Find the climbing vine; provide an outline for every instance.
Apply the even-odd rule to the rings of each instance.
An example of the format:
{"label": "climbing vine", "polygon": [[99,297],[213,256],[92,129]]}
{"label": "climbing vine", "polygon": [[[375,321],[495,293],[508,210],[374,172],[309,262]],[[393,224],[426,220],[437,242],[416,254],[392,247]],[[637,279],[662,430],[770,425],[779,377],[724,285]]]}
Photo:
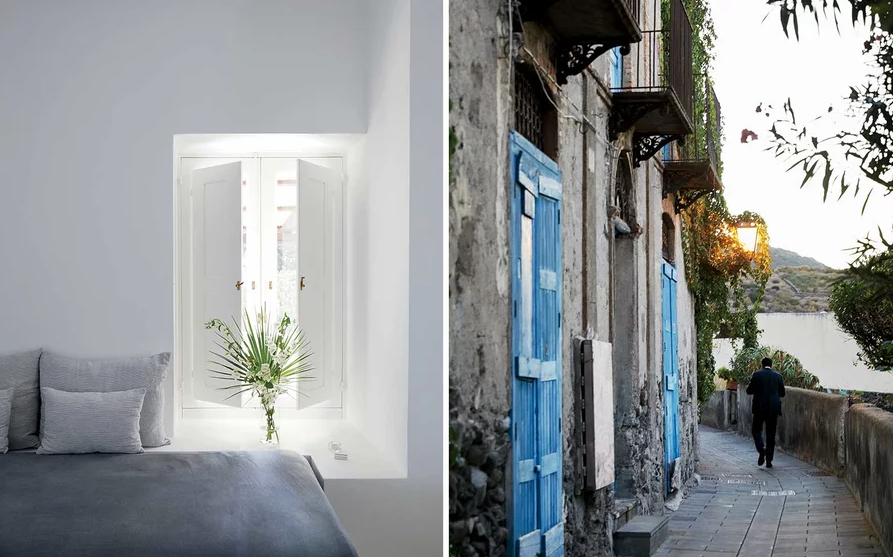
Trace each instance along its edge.
{"label": "climbing vine", "polygon": [[[758,330],[756,316],[770,273],[769,238],[765,221],[757,214],[750,212],[734,215],[730,215],[722,193],[696,201],[682,216],[683,228],[682,240],[688,286],[695,302],[695,318],[697,337],[698,402],[707,401],[714,389],[715,362],[713,356],[713,341],[721,331],[727,332],[731,339],[739,339],[743,347],[754,347],[758,345]],[[741,221],[757,224],[757,247],[753,255],[738,241],[736,227]],[[752,301],[745,296],[744,284],[747,277],[757,284],[757,298]]]}
{"label": "climbing vine", "polygon": [[[721,331],[727,331],[731,338],[739,339],[744,347],[758,347],[758,331],[756,316],[770,273],[769,237],[765,221],[757,214],[750,212],[734,215],[729,212],[722,192],[718,192],[693,202],[682,214],[682,240],[687,282],[695,302],[696,340],[699,402],[705,402],[714,390],[715,362],[713,356],[713,341]],[[693,28],[693,67],[696,94],[694,108],[696,114],[709,114],[710,118],[699,119],[694,125],[701,128],[719,120],[719,110],[708,94],[708,88],[713,88],[709,73],[714,57],[715,31],[708,0],[683,0]],[[753,254],[738,242],[736,225],[742,222],[754,223],[757,228],[757,246]],[[753,301],[745,296],[744,283],[748,278],[757,284],[757,294]],[[721,134],[716,134],[717,172],[722,176]],[[699,128],[695,135],[698,141],[706,141],[707,134]],[[681,193],[681,202],[686,203],[693,201],[688,194]],[[663,0],[668,12],[669,1]]]}

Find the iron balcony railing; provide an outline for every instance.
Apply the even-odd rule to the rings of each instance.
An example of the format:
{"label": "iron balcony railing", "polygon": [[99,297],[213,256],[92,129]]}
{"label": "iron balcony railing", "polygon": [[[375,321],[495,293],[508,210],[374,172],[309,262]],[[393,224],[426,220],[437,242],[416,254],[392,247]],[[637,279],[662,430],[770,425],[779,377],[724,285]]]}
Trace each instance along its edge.
{"label": "iron balcony railing", "polygon": [[718,158],[717,151],[722,139],[722,118],[721,107],[715,92],[706,76],[698,76],[698,89],[704,92],[694,99],[693,115],[694,133],[686,138],[683,146],[677,142],[666,149],[663,157],[665,161],[686,162],[710,162],[714,169],[718,169]]}
{"label": "iron balcony railing", "polygon": [[[682,0],[655,0],[652,19],[653,29],[643,31],[643,40],[639,43],[631,45],[631,51],[623,60],[626,71],[623,84],[614,91],[655,92],[670,91],[674,93],[683,111],[688,118],[692,117],[693,82],[692,27]],[[634,1],[622,0],[631,4],[638,4]]]}

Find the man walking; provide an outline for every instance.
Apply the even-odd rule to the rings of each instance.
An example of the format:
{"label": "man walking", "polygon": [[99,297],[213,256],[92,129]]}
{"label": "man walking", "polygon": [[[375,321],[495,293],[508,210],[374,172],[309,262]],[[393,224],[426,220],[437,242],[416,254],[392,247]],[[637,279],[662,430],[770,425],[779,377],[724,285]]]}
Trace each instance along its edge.
{"label": "man walking", "polygon": [[[763,358],[761,363],[764,367],[754,373],[746,390],[747,394],[753,395],[752,404],[753,422],[752,433],[757,450],[759,454],[758,465],[766,464],[766,468],[771,468],[774,454],[777,420],[781,413],[781,398],[785,396],[785,389],[782,375],[771,368],[773,361],[769,358]],[[766,443],[764,448],[762,433],[764,423],[766,430]]]}

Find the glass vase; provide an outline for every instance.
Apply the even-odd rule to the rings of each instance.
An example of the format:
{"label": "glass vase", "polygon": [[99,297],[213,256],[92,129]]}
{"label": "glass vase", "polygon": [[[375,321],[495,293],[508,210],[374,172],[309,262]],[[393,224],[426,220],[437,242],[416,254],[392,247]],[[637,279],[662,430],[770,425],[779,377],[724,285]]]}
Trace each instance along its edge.
{"label": "glass vase", "polygon": [[274,404],[269,406],[263,406],[263,410],[264,414],[261,426],[263,433],[261,440],[261,443],[267,445],[278,445],[280,441],[279,436],[278,429],[275,422],[275,408]]}

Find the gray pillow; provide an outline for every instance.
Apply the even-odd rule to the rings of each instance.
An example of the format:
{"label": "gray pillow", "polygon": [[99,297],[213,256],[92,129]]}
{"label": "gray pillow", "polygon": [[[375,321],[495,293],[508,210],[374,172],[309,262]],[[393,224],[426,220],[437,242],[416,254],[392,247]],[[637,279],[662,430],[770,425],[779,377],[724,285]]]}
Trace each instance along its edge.
{"label": "gray pillow", "polygon": [[110,392],[144,388],[146,393],[140,417],[140,434],[143,447],[154,447],[169,444],[169,440],[165,436],[163,418],[164,400],[162,383],[167,371],[170,360],[170,353],[162,353],[147,357],[122,359],[87,360],[70,358],[47,352],[44,352],[40,360],[40,386],[70,392]]}
{"label": "gray pillow", "polygon": [[41,354],[41,349],[30,351],[0,355],[0,389],[15,389],[10,418],[8,441],[10,450],[34,448],[38,445],[38,430],[40,401],[38,371],[38,364]]}
{"label": "gray pillow", "polygon": [[0,390],[0,454],[5,454],[8,450],[8,437],[14,389]]}
{"label": "gray pillow", "polygon": [[43,421],[40,444],[36,454],[132,453],[143,453],[140,435],[140,415],[146,393],[144,388],[115,392],[67,392],[41,387]]}

